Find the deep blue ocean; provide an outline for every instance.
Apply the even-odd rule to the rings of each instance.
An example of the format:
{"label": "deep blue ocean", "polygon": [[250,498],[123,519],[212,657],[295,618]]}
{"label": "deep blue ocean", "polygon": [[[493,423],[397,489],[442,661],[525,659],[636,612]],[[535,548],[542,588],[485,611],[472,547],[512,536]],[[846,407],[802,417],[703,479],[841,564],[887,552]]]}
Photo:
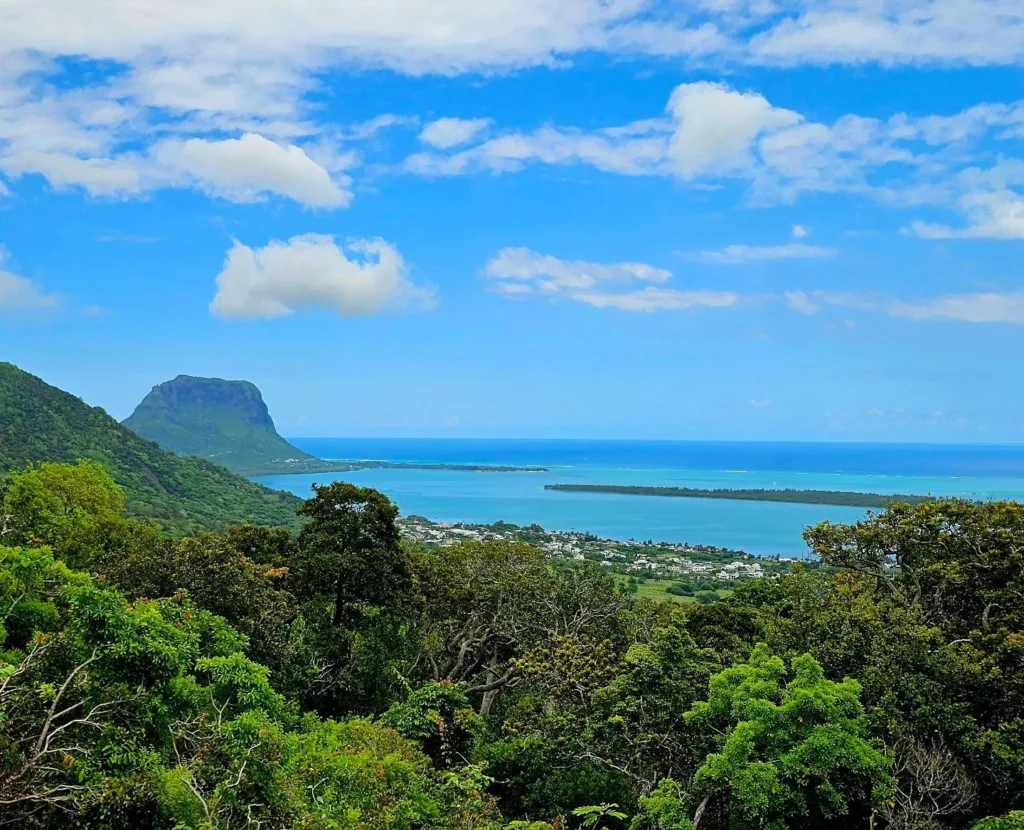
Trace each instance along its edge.
{"label": "deep blue ocean", "polygon": [[306,497],[312,483],[339,479],[379,489],[395,500],[403,513],[441,521],[537,523],[550,530],[586,530],[606,538],[713,544],[764,555],[804,555],[803,528],[824,520],[852,522],[866,514],[861,508],[555,492],[542,489],[549,483],[633,484],[655,486],[826,489],[1024,500],[1024,446],[635,441],[292,438],[293,444],[324,459],[368,460],[547,467],[548,472],[480,472],[437,470],[364,470],[338,474],[264,476],[259,482]]}

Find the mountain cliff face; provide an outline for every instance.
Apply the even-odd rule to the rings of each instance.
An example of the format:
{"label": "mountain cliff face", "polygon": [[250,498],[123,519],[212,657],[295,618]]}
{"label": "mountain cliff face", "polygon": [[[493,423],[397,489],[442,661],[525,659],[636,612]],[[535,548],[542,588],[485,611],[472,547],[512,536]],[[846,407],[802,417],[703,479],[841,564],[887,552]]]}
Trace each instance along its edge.
{"label": "mountain cliff face", "polygon": [[234,471],[249,474],[280,471],[300,463],[316,461],[314,457],[291,445],[278,434],[259,389],[250,382],[192,377],[183,375],[153,388],[124,424],[140,435],[158,443],[164,449],[214,460]]}
{"label": "mountain cliff face", "polygon": [[72,463],[84,457],[101,463],[125,492],[128,510],[132,515],[156,519],[172,532],[191,533],[219,529],[242,522],[272,525],[294,526],[300,500],[289,494],[271,491],[209,461],[170,453],[122,425],[101,409],[93,407],[9,363],[0,363],[0,472],[7,472],[41,461]]}

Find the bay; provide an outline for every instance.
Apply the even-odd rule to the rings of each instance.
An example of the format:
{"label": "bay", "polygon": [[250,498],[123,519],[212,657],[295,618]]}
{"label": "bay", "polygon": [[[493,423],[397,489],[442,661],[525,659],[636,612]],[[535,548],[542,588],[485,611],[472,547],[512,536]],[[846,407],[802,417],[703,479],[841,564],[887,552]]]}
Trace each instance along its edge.
{"label": "bay", "polygon": [[549,530],[588,531],[604,538],[709,544],[764,555],[802,556],[808,553],[801,534],[804,528],[822,521],[853,522],[866,515],[866,510],[847,507],[546,491],[544,484],[565,483],[716,488],[790,488],[953,496],[977,499],[1024,499],[1024,447],[931,445],[715,442],[303,438],[289,439],[301,448],[324,459],[546,467],[546,472],[484,472],[457,470],[369,469],[341,473],[262,476],[256,479],[267,486],[308,497],[312,483],[342,480],[381,490],[394,500],[403,513],[445,522],[538,524]]}

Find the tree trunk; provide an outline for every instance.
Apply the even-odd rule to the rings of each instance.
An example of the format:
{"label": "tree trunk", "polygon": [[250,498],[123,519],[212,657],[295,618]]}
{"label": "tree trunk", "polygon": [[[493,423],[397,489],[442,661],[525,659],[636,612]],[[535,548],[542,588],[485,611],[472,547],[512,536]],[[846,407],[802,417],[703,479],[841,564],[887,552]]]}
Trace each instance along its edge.
{"label": "tree trunk", "polygon": [[479,710],[479,716],[486,717],[489,713],[493,705],[493,704],[500,692],[500,688],[487,691],[483,694]]}
{"label": "tree trunk", "polygon": [[694,830],[698,830],[699,824],[708,804],[710,799],[710,795],[705,797],[696,810],[693,821]]}

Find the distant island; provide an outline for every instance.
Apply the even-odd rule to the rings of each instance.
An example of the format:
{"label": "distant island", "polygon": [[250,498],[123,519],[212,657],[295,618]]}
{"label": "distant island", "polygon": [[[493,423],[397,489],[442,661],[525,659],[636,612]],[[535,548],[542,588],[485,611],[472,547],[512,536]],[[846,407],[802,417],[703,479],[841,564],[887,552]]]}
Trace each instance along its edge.
{"label": "distant island", "polygon": [[930,496],[899,494],[885,494],[839,491],[783,489],[714,489],[617,485],[561,484],[547,484],[544,489],[555,491],[703,499],[719,499],[844,506],[867,508],[884,508],[895,503],[915,505],[935,500]]}

